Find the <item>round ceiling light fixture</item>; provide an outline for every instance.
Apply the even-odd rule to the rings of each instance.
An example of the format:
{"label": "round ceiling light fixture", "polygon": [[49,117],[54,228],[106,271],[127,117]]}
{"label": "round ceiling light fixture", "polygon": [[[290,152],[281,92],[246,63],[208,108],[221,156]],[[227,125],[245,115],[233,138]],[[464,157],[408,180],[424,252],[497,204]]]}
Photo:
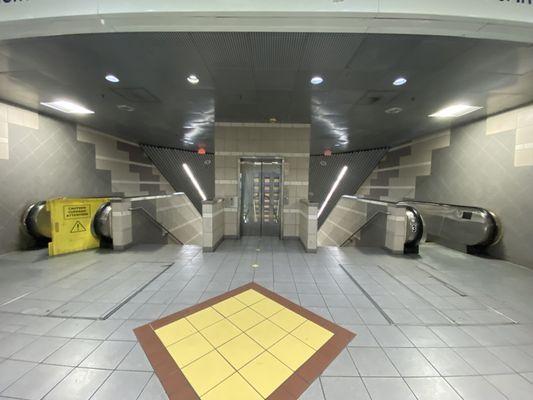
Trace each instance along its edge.
{"label": "round ceiling light fixture", "polygon": [[192,74],[188,76],[187,79],[188,82],[194,85],[198,84],[200,80],[199,79],[196,75]]}
{"label": "round ceiling light fixture", "polygon": [[310,83],[313,85],[319,85],[323,83],[324,81],[323,77],[316,75],[318,76],[314,76],[310,79]]}
{"label": "round ceiling light fixture", "polygon": [[398,77],[393,81],[393,85],[396,86],[402,86],[406,84],[407,83],[407,79],[404,77]]}
{"label": "round ceiling light fixture", "polygon": [[122,104],[118,105],[117,104],[117,108],[122,111],[131,112],[132,112],[136,109],[135,108],[128,105]]}
{"label": "round ceiling light fixture", "polygon": [[113,83],[117,83],[121,81],[120,80],[116,75],[111,74],[107,74],[105,77],[105,79],[109,82]]}
{"label": "round ceiling light fixture", "polygon": [[386,110],[385,109],[385,113],[390,114],[398,114],[402,112],[403,110],[402,108],[398,107],[393,107]]}

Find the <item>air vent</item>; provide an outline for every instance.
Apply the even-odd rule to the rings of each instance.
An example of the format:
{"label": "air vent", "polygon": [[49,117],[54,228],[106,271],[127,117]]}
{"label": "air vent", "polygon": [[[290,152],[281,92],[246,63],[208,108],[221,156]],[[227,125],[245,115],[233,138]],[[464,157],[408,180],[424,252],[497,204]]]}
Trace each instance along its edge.
{"label": "air vent", "polygon": [[160,101],[158,98],[145,88],[140,87],[138,88],[117,88],[111,89],[114,93],[129,102],[140,103],[156,103]]}

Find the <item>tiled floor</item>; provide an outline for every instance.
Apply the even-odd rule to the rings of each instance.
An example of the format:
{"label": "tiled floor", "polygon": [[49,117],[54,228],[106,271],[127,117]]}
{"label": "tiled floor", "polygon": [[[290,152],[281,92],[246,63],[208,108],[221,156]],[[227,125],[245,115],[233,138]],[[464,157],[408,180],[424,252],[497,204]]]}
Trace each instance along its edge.
{"label": "tiled floor", "polygon": [[88,252],[49,259],[41,252],[17,253],[0,257],[0,399],[116,399],[116,393],[121,393],[121,399],[166,399],[165,395],[131,329],[253,281],[349,329],[358,335],[302,397],[306,399],[414,399],[423,400],[532,399],[533,388],[533,271],[504,262],[472,257],[436,246],[425,246],[419,258],[394,257],[375,249],[321,249],[317,255],[305,255],[297,242],[250,238],[242,241],[226,241],[215,254],[203,254],[195,247],[141,246],[122,253]]}

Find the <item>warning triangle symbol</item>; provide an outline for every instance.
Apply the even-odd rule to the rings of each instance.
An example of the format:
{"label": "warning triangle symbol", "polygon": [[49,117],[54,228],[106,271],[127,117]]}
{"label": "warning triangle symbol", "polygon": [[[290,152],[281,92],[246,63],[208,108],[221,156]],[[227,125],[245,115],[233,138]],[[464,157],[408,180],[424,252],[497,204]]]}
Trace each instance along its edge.
{"label": "warning triangle symbol", "polygon": [[71,231],[71,233],[76,233],[85,232],[86,230],[86,229],[83,224],[79,221],[76,221],[76,222],[73,227]]}

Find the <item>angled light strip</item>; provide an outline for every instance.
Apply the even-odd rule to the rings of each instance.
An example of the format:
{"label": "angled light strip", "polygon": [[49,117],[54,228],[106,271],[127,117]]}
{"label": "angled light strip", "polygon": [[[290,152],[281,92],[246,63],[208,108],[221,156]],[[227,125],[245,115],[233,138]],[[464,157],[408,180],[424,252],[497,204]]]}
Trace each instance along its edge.
{"label": "angled light strip", "polygon": [[327,204],[336,190],[341,181],[346,173],[349,167],[345,166],[344,166],[340,172],[330,191],[327,196],[318,213],[318,217],[321,217],[320,216],[324,210]]}
{"label": "angled light strip", "polygon": [[429,115],[429,117],[438,118],[453,118],[460,117],[478,110],[482,109],[484,107],[466,105],[462,104],[456,104],[458,105],[453,105],[442,109],[433,114]]}
{"label": "angled light strip", "polygon": [[88,109],[78,104],[65,100],[58,100],[51,102],[41,102],[42,105],[68,114],[94,114],[94,111]]}
{"label": "angled light strip", "polygon": [[195,187],[202,200],[202,201],[206,201],[207,199],[204,193],[195,177],[189,167],[186,163],[185,164],[184,162],[183,167],[187,174],[189,178]]}

